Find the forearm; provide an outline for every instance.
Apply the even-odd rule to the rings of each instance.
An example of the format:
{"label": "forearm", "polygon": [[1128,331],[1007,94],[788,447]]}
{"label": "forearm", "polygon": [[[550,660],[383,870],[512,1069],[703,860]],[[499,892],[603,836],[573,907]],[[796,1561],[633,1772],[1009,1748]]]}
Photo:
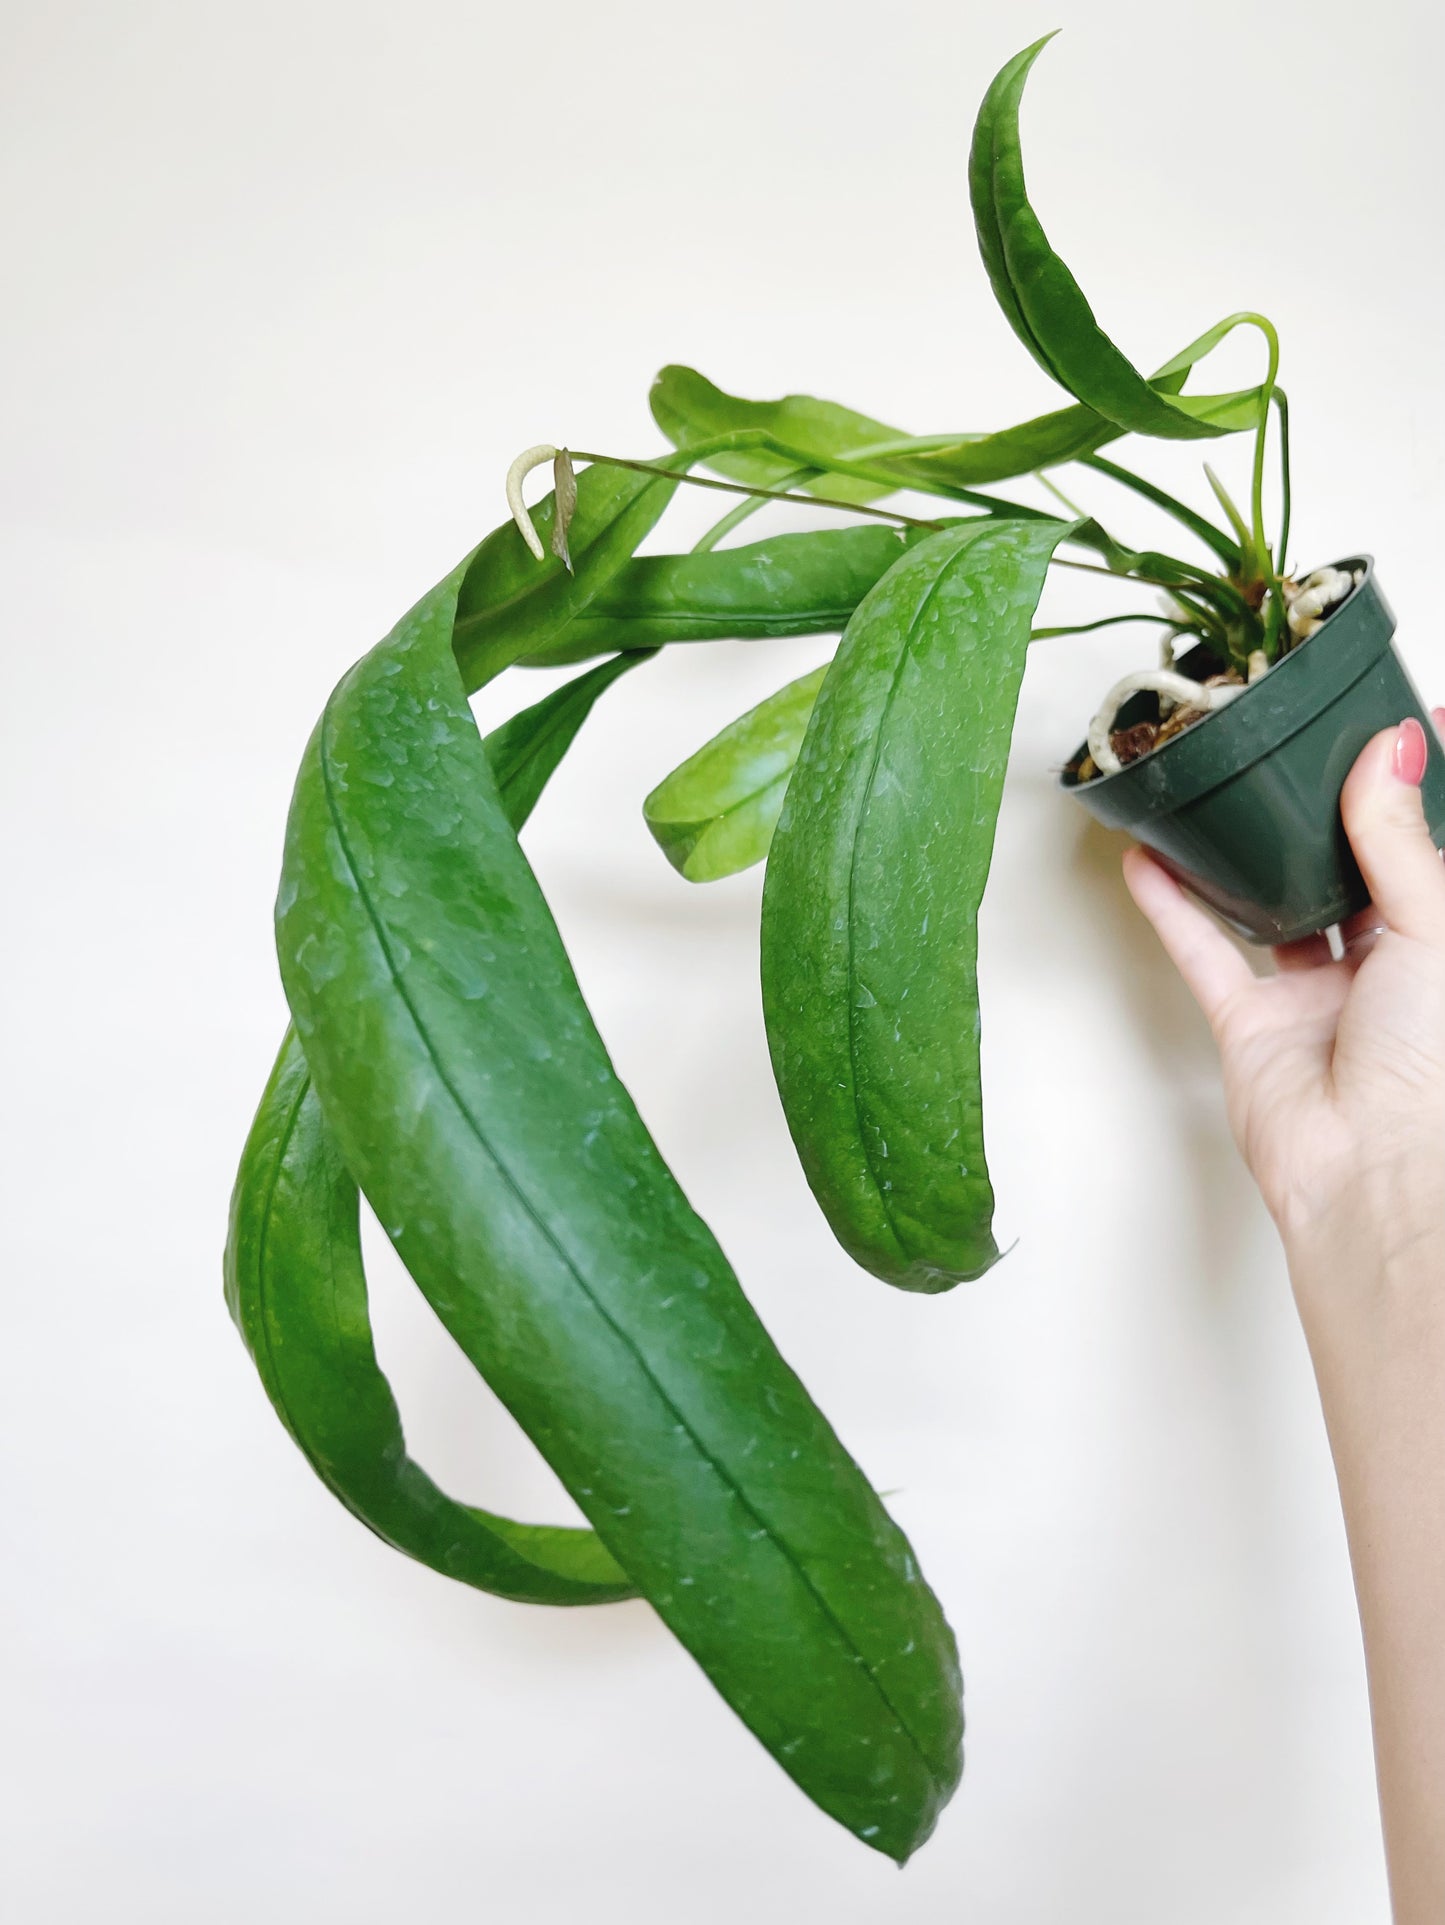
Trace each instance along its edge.
{"label": "forearm", "polygon": [[1393,1180],[1339,1198],[1323,1220],[1287,1238],[1291,1274],[1318,1380],[1341,1493],[1364,1637],[1383,1824],[1397,1925],[1438,1925],[1445,1916],[1445,1192],[1433,1174],[1411,1183]]}

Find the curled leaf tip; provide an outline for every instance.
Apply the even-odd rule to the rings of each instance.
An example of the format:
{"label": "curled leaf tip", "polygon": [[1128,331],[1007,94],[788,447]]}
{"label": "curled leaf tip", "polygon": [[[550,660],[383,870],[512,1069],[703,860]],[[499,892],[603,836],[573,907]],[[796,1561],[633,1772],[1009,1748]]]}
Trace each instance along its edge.
{"label": "curled leaf tip", "polygon": [[537,444],[520,453],[508,469],[505,486],[508,505],[513,518],[528,548],[537,560],[545,560],[545,552],[525,502],[522,485],[527,475],[535,468],[555,459],[560,451],[552,444]]}

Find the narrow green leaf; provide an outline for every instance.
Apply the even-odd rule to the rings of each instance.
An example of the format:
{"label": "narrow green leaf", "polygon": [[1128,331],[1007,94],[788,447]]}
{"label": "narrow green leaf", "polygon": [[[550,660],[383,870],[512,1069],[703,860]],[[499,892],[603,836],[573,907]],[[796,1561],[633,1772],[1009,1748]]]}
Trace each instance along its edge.
{"label": "narrow green leaf", "polygon": [[997,1258],[982,1129],[977,986],[977,913],[990,863],[997,810],[1033,615],[1051,555],[1068,524],[990,522],[940,533],[905,555],[858,606],[817,699],[769,855],[764,891],[762,941],[764,1013],[779,1092],[808,1181],[840,1242],[865,1268],[900,1287],[933,1293],[981,1273]]}
{"label": "narrow green leaf", "polygon": [[1234,531],[1242,550],[1248,550],[1251,538],[1248,526],[1221,479],[1209,463],[1204,463],[1204,472],[1213,493]]}
{"label": "narrow green leaf", "polygon": [[1240,545],[1195,511],[1145,478],[1097,454],[1083,457],[1083,466],[1108,476],[1142,497],[1151,501],[1184,525],[1232,571],[1238,567],[1241,556]]}
{"label": "narrow green leaf", "polygon": [[1052,35],[1045,36],[1008,62],[990,85],[977,118],[970,155],[969,182],[979,245],[997,300],[1017,335],[1045,371],[1080,402],[1123,430],[1172,439],[1200,438],[1256,426],[1260,407],[1259,390],[1239,395],[1170,398],[1138,372],[1100,328],[1091,307],[1068,268],[1053,251],[1026,194],[1018,121],[1020,101],[1029,71]]}
{"label": "narrow green leaf", "polygon": [[283,980],[327,1121],[398,1252],[446,1327],[543,1452],[611,1552],[738,1712],[813,1799],[875,1848],[903,1859],[927,1836],[958,1777],[961,1722],[953,1639],[902,1535],[757,1321],[711,1234],[687,1204],[616,1076],[583,1002],[545,902],[502,809],[451,652],[459,580],[454,576],[420,604],[336,689],[303,760],[290,818],[277,925]]}
{"label": "narrow green leaf", "polygon": [[[765,453],[726,454],[708,460],[711,467],[759,485],[790,484],[866,503],[892,491],[882,477],[892,476],[892,488],[936,489],[973,486],[1021,475],[1071,460],[1117,438],[1121,430],[1086,407],[1074,406],[995,433],[912,437],[838,404],[801,394],[774,401],[751,401],[726,393],[693,369],[670,365],[657,375],[652,392],[653,417],[676,446],[688,447],[728,434],[762,430],[798,452],[820,473],[811,481],[798,480],[784,456]],[[833,465],[839,462],[865,463],[881,477],[876,483],[850,477]]]}
{"label": "narrow green leaf", "polygon": [[782,688],[730,724],[672,772],[647,796],[642,809],[649,829],[672,865],[688,880],[706,883],[744,870],[766,857],[816,695],[828,670],[826,664]]}
{"label": "narrow green leaf", "polygon": [[[558,1604],[606,1602],[636,1594],[625,1575],[591,1530],[521,1524],[452,1500],[410,1458],[393,1392],[376,1359],[359,1235],[359,1196],[321,1112],[295,1032],[289,1028],[243,1154],[233,1197],[225,1261],[226,1299],[278,1415],[319,1476],[348,1509],[387,1543],[448,1576],[517,1601]],[[486,747],[507,819],[519,829],[598,696],[641,655],[604,665],[558,689],[487,737]]]}
{"label": "narrow green leaf", "polygon": [[[759,486],[789,485],[860,502],[873,501],[899,488],[950,494],[1079,460],[1120,437],[1123,429],[1091,408],[1076,404],[995,432],[911,437],[832,402],[798,394],[771,402],[751,401],[726,393],[689,367],[664,368],[653,386],[653,410],[660,427],[678,447],[690,447],[722,435],[760,431],[770,434],[793,453],[744,452],[708,457],[708,466]],[[1180,398],[1179,405],[1228,431],[1255,426],[1257,390],[1237,394]],[[1187,349],[1151,379],[1160,394],[1176,394],[1199,355]],[[806,482],[791,464],[796,457],[807,459]],[[878,479],[863,479],[839,464],[844,463]]]}
{"label": "narrow green leaf", "polygon": [[931,481],[970,487],[1012,478],[1071,462],[1118,438],[1122,431],[1087,407],[1075,406],[1042,415],[1006,430],[960,437],[955,444],[892,458],[913,486],[925,486]]}
{"label": "narrow green leaf", "polygon": [[925,537],[927,531],[891,529],[874,524],[783,534],[730,549],[639,557],[627,563],[545,650],[526,658],[531,665],[550,666],[619,650],[650,649],[669,643],[762,638],[840,632],[862,596],[906,549]]}
{"label": "narrow green leaf", "polygon": [[649,659],[652,651],[640,651],[618,656],[573,679],[519,713],[488,735],[485,744],[502,803],[511,824],[522,827],[599,696],[631,668]]}

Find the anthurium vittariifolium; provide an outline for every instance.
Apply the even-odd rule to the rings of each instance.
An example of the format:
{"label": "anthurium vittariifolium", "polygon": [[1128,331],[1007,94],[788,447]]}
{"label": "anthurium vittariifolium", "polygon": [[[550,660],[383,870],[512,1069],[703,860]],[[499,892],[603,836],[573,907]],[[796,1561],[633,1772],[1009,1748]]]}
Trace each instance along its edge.
{"label": "anthurium vittariifolium", "polygon": [[763,996],[769,1043],[780,1095],[807,1179],[840,1243],[872,1273],[904,1288],[932,1293],[983,1273],[998,1255],[991,1228],[993,1196],[983,1152],[976,967],[977,924],[1031,624],[1049,560],[1068,525],[1057,522],[982,522],[933,535],[897,563],[855,610],[814,706],[769,854],[762,921]]}
{"label": "anthurium vittariifolium", "polygon": [[[983,254],[1005,314],[1072,404],[1000,432],[907,436],[871,416],[805,395],[749,402],[676,365],[658,377],[652,409],[675,449],[654,464],[535,448],[514,463],[507,490],[550,457],[556,486],[527,531],[499,528],[342,680],[305,752],[288,827],[276,936],[292,1022],[242,1160],[227,1255],[227,1296],[276,1409],[330,1490],[381,1537],[442,1572],[509,1598],[563,1604],[645,1597],[808,1796],[872,1846],[902,1861],[927,1837],[961,1770],[962,1713],[954,1640],[904,1538],[751,1311],[724,1256],[663,1163],[597,1034],[516,833],[599,693],[669,642],[844,632],[836,657],[734,721],[657,785],[644,811],[653,833],[684,876],[705,881],[765,857],[763,1007],[779,1091],[809,1181],[843,1246],[880,1278],[927,1293],[980,1273],[997,1257],[980,1107],[977,925],[1024,656],[1045,568],[1060,539],[1096,550],[1108,571],[1170,590],[1181,629],[1238,654],[1261,626],[1245,591],[1269,584],[1257,442],[1249,580],[1240,580],[1244,522],[1229,533],[1097,452],[1128,430],[1185,439],[1260,426],[1273,388],[1278,341],[1262,316],[1231,315],[1146,380],[1107,339],[1027,203],[1019,148],[1018,101],[1037,46],[1006,66],[983,103],[969,179]],[[372,1338],[358,1227],[363,1192],[437,1316],[556,1470],[590,1528],[521,1525],[448,1498],[413,1461]],[[1224,573],[1124,544],[1086,514],[1073,523],[978,488],[1077,459],[1150,499],[1205,541]],[[706,463],[744,494],[687,555],[637,555],[685,472]],[[512,664],[551,666],[611,656],[481,740],[467,699]],[[1260,389],[1184,396],[1190,368],[1244,322],[1270,339],[1270,379]],[[875,518],[870,524],[719,546],[776,489]],[[968,505],[971,520],[901,516],[869,505],[905,489]]]}
{"label": "anthurium vittariifolium", "polygon": [[[475,1513],[529,1568],[513,1573],[512,1594],[625,1581],[647,1598],[745,1720],[815,1802],[876,1848],[902,1860],[927,1836],[959,1776],[962,1719],[954,1640],[905,1540],[751,1310],[714,1239],[680,1192],[609,1063],[517,837],[465,692],[521,654],[543,654],[622,566],[672,485],[584,469],[569,542],[577,576],[527,557],[514,528],[498,531],[339,684],[306,751],[293,803],[276,922],[283,979],[323,1127],[340,1161],[330,1166],[331,1256],[348,1248],[350,1187],[359,1184],[428,1302],[572,1492],[610,1561],[577,1536],[558,1547]],[[367,1337],[354,1325],[344,1372],[376,1368]],[[297,1098],[302,1067],[284,1059],[275,1102]],[[402,1451],[388,1391],[367,1382]],[[427,1496],[409,1488],[412,1523]]]}
{"label": "anthurium vittariifolium", "polygon": [[[1219,396],[1186,397],[1163,392],[1138,372],[1102,330],[1072,273],[1052,249],[1026,194],[1019,129],[1019,109],[1025,81],[1051,35],[1044,37],[1006,63],[989,88],[977,118],[970,152],[969,185],[979,246],[997,301],[1022,343],[1057,383],[1118,430],[1174,439],[1209,437],[1256,425],[1259,414],[1259,390]],[[1197,360],[1238,322],[1233,316],[1184,353]],[[1182,355],[1160,372],[1167,377],[1181,372]]]}

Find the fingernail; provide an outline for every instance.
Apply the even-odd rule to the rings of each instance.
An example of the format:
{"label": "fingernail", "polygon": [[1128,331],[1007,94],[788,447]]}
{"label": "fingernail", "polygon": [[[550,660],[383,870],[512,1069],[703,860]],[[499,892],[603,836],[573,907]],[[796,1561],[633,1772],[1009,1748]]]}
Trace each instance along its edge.
{"label": "fingernail", "polygon": [[1399,779],[1412,786],[1419,786],[1426,770],[1428,750],[1424,731],[1417,718],[1409,717],[1398,726],[1394,754],[1394,770]]}
{"label": "fingernail", "polygon": [[1432,708],[1431,713],[1438,734],[1445,736],[1445,706],[1437,706]]}

